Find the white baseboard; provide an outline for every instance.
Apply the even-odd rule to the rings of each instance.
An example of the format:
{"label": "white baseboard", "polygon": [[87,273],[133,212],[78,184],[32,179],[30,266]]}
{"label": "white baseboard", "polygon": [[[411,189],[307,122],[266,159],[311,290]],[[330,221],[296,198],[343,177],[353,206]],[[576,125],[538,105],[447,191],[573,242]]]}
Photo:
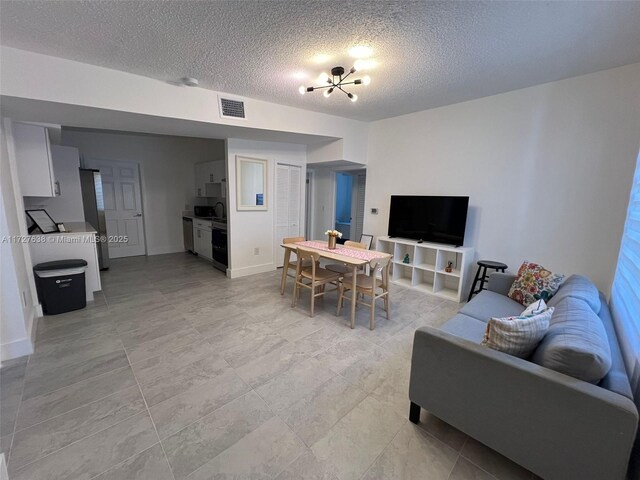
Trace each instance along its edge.
{"label": "white baseboard", "polygon": [[33,354],[33,344],[30,338],[25,338],[16,341],[0,345],[0,358],[2,362],[27,355]]}
{"label": "white baseboard", "polygon": [[272,271],[276,269],[275,265],[271,263],[259,265],[254,266],[232,269],[227,270],[229,278],[238,278],[251,275],[268,272]]}
{"label": "white baseboard", "polygon": [[7,470],[6,461],[4,453],[0,454],[0,480],[7,480],[9,479]]}
{"label": "white baseboard", "polygon": [[39,304],[33,306],[28,314],[30,317],[26,324],[26,337],[15,341],[2,344],[0,344],[0,361],[4,362],[4,361],[32,354],[34,350],[36,327],[38,311],[41,315],[41,308]]}
{"label": "white baseboard", "polygon": [[186,252],[183,245],[164,245],[162,246],[157,246],[147,251],[148,256],[165,254]]}

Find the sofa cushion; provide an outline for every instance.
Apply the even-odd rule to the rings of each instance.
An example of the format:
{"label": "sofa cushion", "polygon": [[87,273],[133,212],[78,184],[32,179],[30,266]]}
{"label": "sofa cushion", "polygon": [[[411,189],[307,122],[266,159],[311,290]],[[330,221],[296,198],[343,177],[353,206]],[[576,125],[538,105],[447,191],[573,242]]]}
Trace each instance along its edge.
{"label": "sofa cushion", "polygon": [[595,285],[586,277],[581,275],[572,275],[565,280],[556,293],[548,302],[548,306],[556,306],[563,298],[571,297],[583,300],[588,304],[595,313],[599,313],[601,308],[601,302],[599,296],[599,292]]}
{"label": "sofa cushion", "polygon": [[475,297],[461,308],[459,312],[477,319],[486,322],[493,317],[502,317],[519,316],[523,310],[523,306],[519,303],[503,295],[490,291],[485,290],[476,295]]}
{"label": "sofa cushion", "polygon": [[550,321],[554,308],[552,307],[536,315],[500,318],[492,318],[488,321],[485,334],[482,343],[490,348],[521,358],[528,358],[543,338],[549,327]]}
{"label": "sofa cushion", "polygon": [[609,371],[599,384],[601,387],[624,396],[632,400],[633,398],[629,378],[627,374],[622,354],[609,308],[604,296],[600,294],[601,309],[598,315],[602,322],[608,337],[612,360],[612,364]]}
{"label": "sofa cushion", "polygon": [[606,375],[612,365],[610,347],[605,329],[601,320],[585,301],[571,297],[567,297],[558,302],[547,334],[531,357],[532,361],[540,365],[588,382],[597,383]]}
{"label": "sofa cushion", "polygon": [[454,335],[479,344],[482,341],[486,327],[486,323],[480,321],[474,318],[459,313],[453,317],[440,327],[440,329]]}

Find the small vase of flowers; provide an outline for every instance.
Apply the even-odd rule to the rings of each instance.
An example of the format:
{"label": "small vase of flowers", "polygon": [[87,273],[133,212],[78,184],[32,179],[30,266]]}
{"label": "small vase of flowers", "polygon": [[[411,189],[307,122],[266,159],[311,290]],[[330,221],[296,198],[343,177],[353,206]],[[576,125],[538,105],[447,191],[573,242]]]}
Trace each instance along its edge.
{"label": "small vase of flowers", "polygon": [[328,248],[331,249],[336,249],[337,238],[341,238],[342,237],[342,233],[336,230],[327,230],[324,234],[328,236]]}

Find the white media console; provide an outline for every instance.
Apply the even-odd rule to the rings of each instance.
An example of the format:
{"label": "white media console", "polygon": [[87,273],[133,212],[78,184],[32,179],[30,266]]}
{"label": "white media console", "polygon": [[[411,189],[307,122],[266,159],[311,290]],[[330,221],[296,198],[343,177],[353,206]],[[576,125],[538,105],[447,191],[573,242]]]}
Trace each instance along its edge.
{"label": "white media console", "polygon": [[[399,238],[379,237],[377,241],[377,250],[393,255],[391,278],[392,282],[401,285],[458,302],[464,301],[471,285],[474,249],[470,247],[457,247],[426,242],[420,243],[416,241]],[[453,268],[450,273],[445,270],[449,261],[453,262]],[[405,263],[404,258],[409,254],[409,263]]]}

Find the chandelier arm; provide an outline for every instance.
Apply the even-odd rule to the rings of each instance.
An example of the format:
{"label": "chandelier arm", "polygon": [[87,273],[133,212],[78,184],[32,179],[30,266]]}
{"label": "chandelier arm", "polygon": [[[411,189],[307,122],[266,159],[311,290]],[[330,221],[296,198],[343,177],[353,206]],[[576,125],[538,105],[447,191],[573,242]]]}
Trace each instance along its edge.
{"label": "chandelier arm", "polygon": [[340,83],[348,77],[353,73],[355,73],[350,71],[345,76],[341,78],[341,82]]}
{"label": "chandelier arm", "polygon": [[344,90],[343,89],[342,87],[338,85],[337,88],[341,91],[346,95],[349,97],[349,93]]}

